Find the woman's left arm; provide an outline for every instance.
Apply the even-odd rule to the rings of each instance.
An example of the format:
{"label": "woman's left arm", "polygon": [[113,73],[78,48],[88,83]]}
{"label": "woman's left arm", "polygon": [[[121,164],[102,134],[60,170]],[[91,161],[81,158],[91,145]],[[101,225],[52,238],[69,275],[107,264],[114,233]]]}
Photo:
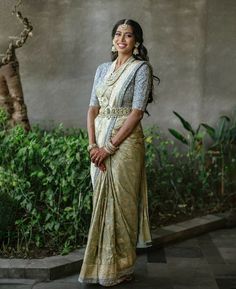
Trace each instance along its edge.
{"label": "woman's left arm", "polygon": [[141,120],[143,117],[143,111],[138,109],[133,109],[126,120],[122,126],[118,131],[115,136],[111,139],[111,143],[115,146],[117,147],[130,135]]}

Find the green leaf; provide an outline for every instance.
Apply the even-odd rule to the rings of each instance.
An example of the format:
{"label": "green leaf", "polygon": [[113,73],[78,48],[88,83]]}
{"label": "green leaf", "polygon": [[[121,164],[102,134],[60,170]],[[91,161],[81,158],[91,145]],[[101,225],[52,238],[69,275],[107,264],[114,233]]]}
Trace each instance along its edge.
{"label": "green leaf", "polygon": [[186,130],[190,131],[193,136],[195,135],[195,133],[192,127],[189,122],[184,119],[181,115],[174,111],[173,112],[180,120],[183,126]]}
{"label": "green leaf", "polygon": [[32,210],[32,203],[27,203],[26,208],[29,212],[30,211]]}
{"label": "green leaf", "polygon": [[227,139],[226,135],[227,135],[226,127],[229,122],[230,122],[230,118],[224,115],[225,116],[221,116],[218,123],[218,128],[216,134],[216,138],[218,143],[221,143],[222,141]]}
{"label": "green leaf", "polygon": [[196,132],[196,134],[198,134],[200,130],[201,126],[201,124],[200,124],[197,129]]}
{"label": "green leaf", "polygon": [[216,139],[216,134],[215,136],[216,132],[215,129],[207,124],[205,123],[201,123],[201,124],[206,130],[209,136],[215,141]]}
{"label": "green leaf", "polygon": [[236,144],[236,127],[232,127],[231,129],[230,127],[229,133],[230,137],[230,141],[235,144]]}
{"label": "green leaf", "polygon": [[60,223],[56,223],[54,226],[54,228],[57,232],[58,231],[60,227]]}
{"label": "green leaf", "polygon": [[40,178],[44,177],[45,175],[43,171],[39,171],[38,173],[37,171],[37,177]]}
{"label": "green leaf", "polygon": [[232,121],[231,120],[230,117],[229,117],[225,115],[221,116],[220,115],[220,119],[223,119],[227,121],[228,122]]}
{"label": "green leaf", "polygon": [[47,213],[45,220],[46,223],[51,217],[53,215],[51,213]]}
{"label": "green leaf", "polygon": [[168,129],[169,131],[173,136],[184,144],[187,145],[189,144],[186,138],[181,134],[177,131],[173,129]]}

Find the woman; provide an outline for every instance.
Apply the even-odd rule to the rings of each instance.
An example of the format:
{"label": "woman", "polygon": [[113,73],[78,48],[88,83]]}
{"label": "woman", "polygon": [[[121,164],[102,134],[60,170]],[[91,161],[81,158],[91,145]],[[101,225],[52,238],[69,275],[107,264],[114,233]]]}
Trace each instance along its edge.
{"label": "woman", "polygon": [[132,278],[136,256],[136,247],[146,247],[151,246],[151,238],[148,219],[148,210],[146,180],[144,160],[144,137],[140,122],[146,109],[147,103],[152,101],[152,69],[148,62],[147,51],[143,44],[143,34],[140,26],[136,21],[123,19],[117,22],[112,31],[113,44],[112,49],[112,62],[102,64],[97,68],[88,112],[87,123],[89,142],[88,150],[91,158],[91,174],[94,192],[93,199],[93,211],[85,255],[79,278],[79,282],[98,283],[104,286],[112,286]]}

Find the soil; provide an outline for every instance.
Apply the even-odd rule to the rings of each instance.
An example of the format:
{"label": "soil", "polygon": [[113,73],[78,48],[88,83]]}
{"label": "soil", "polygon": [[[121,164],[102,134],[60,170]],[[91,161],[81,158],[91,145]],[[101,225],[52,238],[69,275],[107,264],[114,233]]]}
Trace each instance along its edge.
{"label": "soil", "polygon": [[44,248],[32,247],[29,251],[21,252],[23,251],[18,252],[13,249],[4,252],[0,251],[0,258],[6,258],[13,259],[11,258],[29,259],[38,259],[46,257],[55,256],[60,254],[60,252],[54,251],[52,249],[48,248]]}
{"label": "soil", "polygon": [[175,224],[181,222],[189,220],[196,217],[200,217],[209,214],[213,214],[222,213],[229,210],[231,208],[224,207],[226,208],[222,208],[219,210],[211,209],[207,211],[198,210],[198,211],[195,210],[191,215],[187,215],[183,213],[175,216],[173,215],[168,218],[168,217],[163,218],[165,219],[158,219],[154,224],[154,220],[151,221],[152,229],[157,229],[155,228],[166,226]]}

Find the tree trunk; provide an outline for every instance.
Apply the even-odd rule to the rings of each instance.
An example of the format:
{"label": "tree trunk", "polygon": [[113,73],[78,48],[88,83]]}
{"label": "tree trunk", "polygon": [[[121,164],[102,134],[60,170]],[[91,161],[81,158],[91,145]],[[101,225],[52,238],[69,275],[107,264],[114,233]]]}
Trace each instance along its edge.
{"label": "tree trunk", "polygon": [[30,125],[27,114],[27,109],[24,100],[22,87],[20,78],[19,69],[19,64],[17,60],[10,62],[7,64],[0,66],[0,107],[3,107],[7,112],[9,116],[9,124],[12,126],[19,124],[24,127],[25,130],[28,131],[30,130]]}

